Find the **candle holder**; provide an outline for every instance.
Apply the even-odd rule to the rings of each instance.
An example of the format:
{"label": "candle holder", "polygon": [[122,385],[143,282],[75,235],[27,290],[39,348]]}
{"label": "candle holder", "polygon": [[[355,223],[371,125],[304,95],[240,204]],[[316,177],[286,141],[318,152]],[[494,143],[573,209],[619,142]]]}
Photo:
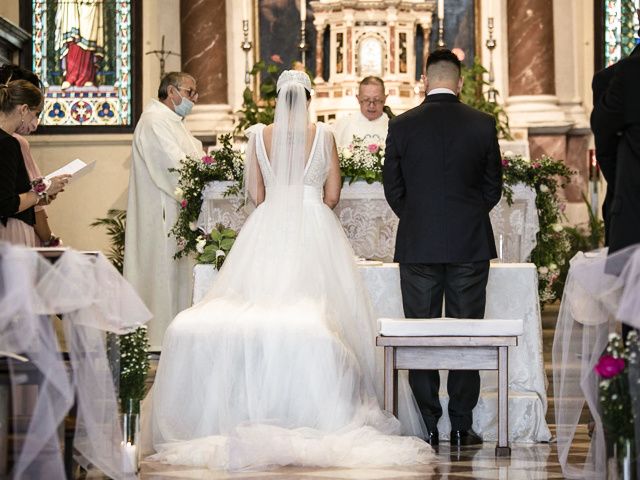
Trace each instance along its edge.
{"label": "candle holder", "polygon": [[140,445],[140,415],[137,408],[135,408],[136,404],[133,400],[128,400],[125,405],[125,412],[121,414],[121,424],[123,436],[121,444],[122,454],[122,470],[124,474],[135,475],[139,472]]}
{"label": "candle holder", "polygon": [[244,37],[241,43],[241,47],[245,54],[245,84],[248,89],[251,82],[251,72],[249,60],[250,52],[252,48],[252,43],[249,39],[249,20],[242,20],[243,30],[243,35]]}
{"label": "candle holder", "polygon": [[440,49],[445,49],[446,47],[445,41],[444,38],[444,17],[440,18],[438,18],[438,31],[437,48]]}
{"label": "candle holder", "polygon": [[300,37],[300,42],[298,46],[300,51],[302,64],[306,67],[306,51],[308,47],[306,40],[306,20],[301,20]]}
{"label": "candle holder", "polygon": [[492,103],[496,103],[497,99],[497,91],[494,86],[495,76],[493,60],[493,52],[497,45],[496,41],[493,37],[494,23],[494,18],[489,16],[488,21],[488,38],[485,43],[486,46],[489,51],[489,79],[488,77],[489,89],[487,95],[488,101]]}

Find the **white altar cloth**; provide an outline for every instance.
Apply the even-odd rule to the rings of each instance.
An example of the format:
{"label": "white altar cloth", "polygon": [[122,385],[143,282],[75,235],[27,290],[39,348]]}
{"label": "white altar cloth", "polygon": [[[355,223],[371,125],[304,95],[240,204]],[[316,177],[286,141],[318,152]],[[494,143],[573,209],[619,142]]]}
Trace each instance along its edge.
{"label": "white altar cloth", "polygon": [[[334,210],[343,227],[356,255],[363,258],[374,259],[391,262],[393,258],[398,219],[386,202],[382,185],[378,183],[355,182],[351,185],[345,184],[342,189],[340,201]],[[519,261],[527,261],[536,243],[536,235],[539,230],[538,214],[535,203],[536,195],[534,190],[523,184],[518,184],[513,187],[513,205],[508,205],[504,197],[490,214],[495,237],[502,234],[507,242],[517,242],[514,238],[520,238],[519,250],[515,255]],[[208,232],[219,223],[238,231],[247,218],[247,211],[241,207],[241,200],[236,197],[224,197],[223,194],[232,182],[212,182],[203,189],[203,203],[197,226]]]}
{"label": "white altar cloth", "polygon": [[[520,337],[518,346],[509,350],[509,439],[514,442],[543,442],[552,439],[546,422],[547,398],[542,346],[542,330],[537,287],[537,271],[534,264],[515,263],[509,264],[492,263],[487,288],[487,302],[485,314],[486,318],[505,319],[522,318],[524,323],[524,335]],[[369,293],[376,317],[403,317],[398,264],[390,263],[378,265],[358,265]],[[481,394],[478,404],[474,410],[474,429],[488,441],[495,441],[497,437],[497,373],[492,371],[483,371],[481,375]],[[196,265],[194,269],[194,292],[193,303],[200,301],[207,293],[217,272],[211,265]],[[442,390],[440,396],[444,414],[438,426],[442,438],[447,438],[450,428],[446,406],[449,400]],[[382,349],[378,349],[379,368],[376,388],[380,397],[383,388],[382,363]],[[446,372],[441,372],[441,386],[446,389]]]}

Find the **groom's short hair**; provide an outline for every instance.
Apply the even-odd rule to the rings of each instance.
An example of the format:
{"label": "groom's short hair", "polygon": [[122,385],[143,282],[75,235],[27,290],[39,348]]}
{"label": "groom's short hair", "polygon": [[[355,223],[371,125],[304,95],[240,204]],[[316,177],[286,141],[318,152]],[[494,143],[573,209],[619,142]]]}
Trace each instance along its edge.
{"label": "groom's short hair", "polygon": [[432,80],[438,81],[445,80],[458,80],[461,75],[461,63],[457,56],[450,50],[446,49],[439,49],[430,53],[427,59],[426,66],[426,75]]}

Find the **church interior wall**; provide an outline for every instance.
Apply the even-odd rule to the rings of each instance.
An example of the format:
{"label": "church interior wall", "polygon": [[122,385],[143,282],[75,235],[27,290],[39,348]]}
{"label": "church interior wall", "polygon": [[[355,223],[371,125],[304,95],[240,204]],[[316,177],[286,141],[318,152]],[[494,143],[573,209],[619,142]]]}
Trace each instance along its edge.
{"label": "church interior wall", "polygon": [[[105,216],[109,208],[125,208],[131,153],[131,134],[79,135],[37,135],[30,138],[34,157],[44,172],[48,172],[77,157],[98,162],[94,173],[71,185],[49,209],[50,221],[54,231],[70,245],[78,248],[95,249],[108,249],[108,238],[102,229],[92,229],[87,226],[96,218]],[[593,42],[593,4],[582,0],[554,0],[555,85],[559,105],[575,125],[572,131],[531,140],[528,129],[514,129],[514,137],[530,142],[532,152],[558,153],[571,166],[580,166],[593,144],[588,127],[588,115],[592,108],[590,83],[594,65]],[[225,22],[216,27],[227,29],[223,51],[219,49],[202,61],[215,63],[225,61],[227,78],[216,89],[226,88],[226,96],[219,91],[212,103],[199,105],[193,112],[203,114],[187,121],[195,133],[229,131],[232,127],[233,113],[241,107],[245,75],[245,55],[240,46],[243,39],[243,19],[249,19],[249,39],[254,41],[255,15],[251,15],[252,0],[208,0],[225,7]],[[142,105],[155,97],[160,75],[160,65],[156,56],[143,54],[159,48],[164,34],[166,51],[181,52],[180,15],[180,0],[143,0],[142,30]],[[489,16],[494,19],[493,37],[498,42],[493,54],[494,84],[500,94],[499,101],[505,102],[509,95],[507,0],[480,0],[480,53],[484,66],[489,67],[489,51],[486,46]],[[583,221],[586,214],[576,192],[566,192],[573,198],[567,209],[570,222]],[[0,15],[19,24],[19,0],[3,0],[0,4]],[[173,55],[166,58],[165,71],[181,69],[181,58]],[[256,42],[249,54],[249,66],[256,60]],[[586,184],[583,171],[579,179],[581,188]]]}

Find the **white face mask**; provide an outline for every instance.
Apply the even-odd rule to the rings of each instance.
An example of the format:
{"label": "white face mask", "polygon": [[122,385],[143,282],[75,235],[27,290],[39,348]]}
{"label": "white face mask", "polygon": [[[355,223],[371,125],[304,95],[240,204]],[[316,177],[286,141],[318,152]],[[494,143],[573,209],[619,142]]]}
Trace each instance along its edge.
{"label": "white face mask", "polygon": [[175,113],[184,118],[190,113],[194,105],[194,103],[189,99],[182,96],[178,91],[178,95],[181,97],[181,102],[177,105],[172,101],[174,108]]}

